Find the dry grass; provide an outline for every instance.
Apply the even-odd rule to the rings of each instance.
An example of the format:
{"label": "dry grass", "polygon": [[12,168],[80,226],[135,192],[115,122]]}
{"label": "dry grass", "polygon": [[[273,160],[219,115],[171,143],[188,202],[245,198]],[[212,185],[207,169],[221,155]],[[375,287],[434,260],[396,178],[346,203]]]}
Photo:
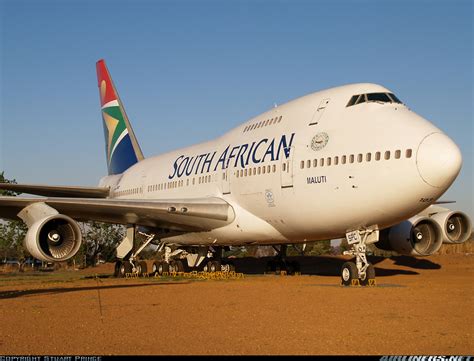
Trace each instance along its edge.
{"label": "dry grass", "polygon": [[474,241],[472,240],[468,240],[468,241],[461,244],[443,244],[437,254],[445,255],[446,254],[474,254]]}

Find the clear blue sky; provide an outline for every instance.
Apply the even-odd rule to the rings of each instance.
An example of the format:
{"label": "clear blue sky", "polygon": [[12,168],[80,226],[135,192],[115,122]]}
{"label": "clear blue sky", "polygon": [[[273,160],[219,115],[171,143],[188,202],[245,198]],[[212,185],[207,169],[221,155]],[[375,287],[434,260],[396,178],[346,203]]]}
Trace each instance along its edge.
{"label": "clear blue sky", "polygon": [[100,1],[44,1],[0,0],[1,25],[1,69],[0,168],[19,182],[94,185],[106,172],[104,145],[95,70],[95,61],[105,57],[145,155],[152,155],[212,138],[272,106],[302,95],[329,87],[354,82],[373,82],[382,84],[393,90],[410,108],[430,120],[452,137],[461,148],[464,158],[464,166],[458,179],[443,198],[458,201],[458,207],[473,216],[473,15],[472,1]]}

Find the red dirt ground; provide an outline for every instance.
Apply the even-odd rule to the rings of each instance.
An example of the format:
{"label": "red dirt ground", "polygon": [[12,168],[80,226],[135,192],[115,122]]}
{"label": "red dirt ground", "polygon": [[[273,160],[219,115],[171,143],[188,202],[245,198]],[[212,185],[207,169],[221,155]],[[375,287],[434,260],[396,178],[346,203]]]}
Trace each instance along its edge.
{"label": "red dirt ground", "polygon": [[341,287],[338,272],[344,259],[340,257],[308,257],[301,259],[303,276],[285,276],[263,275],[265,259],[243,259],[235,261],[238,269],[252,273],[241,280],[209,281],[191,281],[187,280],[88,278],[91,274],[111,273],[113,266],[107,265],[80,271],[66,271],[51,273],[29,273],[0,275],[0,354],[277,354],[472,354],[474,350],[474,255],[438,255],[423,259],[400,257],[392,259],[372,259],[376,267],[378,287]]}

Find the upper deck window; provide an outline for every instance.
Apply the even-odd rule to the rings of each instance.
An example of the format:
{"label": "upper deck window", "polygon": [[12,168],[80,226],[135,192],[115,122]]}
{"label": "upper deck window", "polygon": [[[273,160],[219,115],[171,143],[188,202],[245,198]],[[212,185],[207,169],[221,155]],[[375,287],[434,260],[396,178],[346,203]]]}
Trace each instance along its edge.
{"label": "upper deck window", "polygon": [[347,107],[359,104],[364,102],[368,102],[391,103],[403,103],[392,93],[368,93],[366,94],[361,94],[352,96],[346,106]]}

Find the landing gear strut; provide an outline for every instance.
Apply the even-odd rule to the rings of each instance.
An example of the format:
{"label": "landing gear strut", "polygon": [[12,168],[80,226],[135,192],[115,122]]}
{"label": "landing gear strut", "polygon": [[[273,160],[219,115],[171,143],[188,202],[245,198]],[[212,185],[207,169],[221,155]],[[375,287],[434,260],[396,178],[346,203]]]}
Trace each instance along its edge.
{"label": "landing gear strut", "polygon": [[277,253],[277,255],[267,263],[266,271],[277,274],[281,274],[282,272],[286,272],[286,274],[292,275],[300,271],[300,266],[298,262],[294,261],[291,262],[287,260],[287,245],[281,245],[280,248],[273,246],[274,249]]}
{"label": "landing gear strut", "polygon": [[[136,251],[131,253],[130,257],[124,257],[124,259],[116,262],[115,267],[114,276],[122,278],[127,276],[129,274],[133,274],[142,275],[147,274],[148,270],[147,263],[138,259],[138,256],[144,248],[150,244],[154,240],[155,236],[154,234],[149,234],[138,232],[142,235],[148,237],[145,241]],[[134,238],[134,232],[133,235],[128,233],[127,237],[132,238],[131,244],[133,248]],[[126,231],[131,233],[129,230]]]}
{"label": "landing gear strut", "polygon": [[373,265],[369,263],[366,256],[367,244],[376,242],[378,239],[378,229],[366,229],[364,230],[358,230],[346,233],[346,237],[348,244],[352,246],[352,249],[344,252],[344,255],[352,255],[356,257],[356,262],[345,262],[342,267],[341,272],[341,281],[344,286],[357,285],[375,285],[375,271]]}

